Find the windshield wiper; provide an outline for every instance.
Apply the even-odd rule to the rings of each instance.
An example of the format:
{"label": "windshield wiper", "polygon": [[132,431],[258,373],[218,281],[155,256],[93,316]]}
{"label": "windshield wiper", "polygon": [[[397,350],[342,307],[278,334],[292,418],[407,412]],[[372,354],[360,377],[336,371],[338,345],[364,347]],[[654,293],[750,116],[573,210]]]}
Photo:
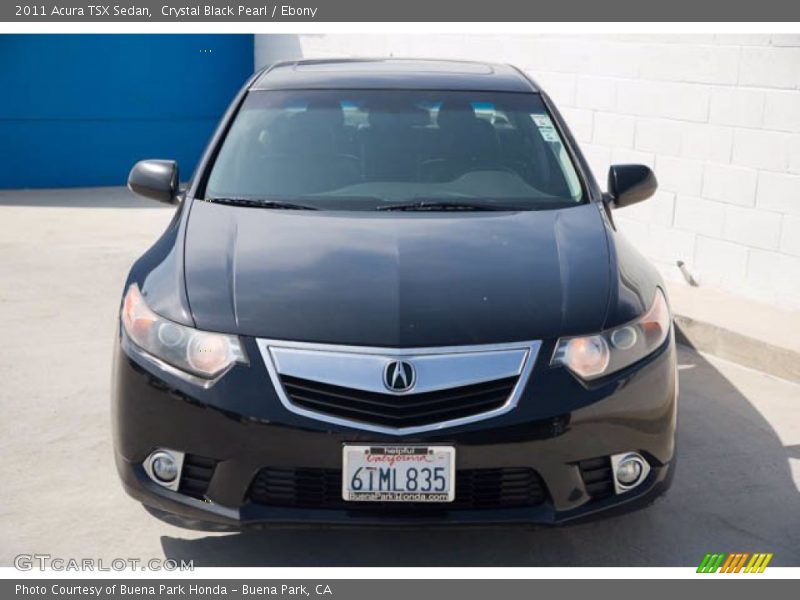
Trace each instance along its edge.
{"label": "windshield wiper", "polygon": [[285,201],[265,199],[239,198],[228,197],[211,197],[204,199],[209,202],[229,205],[261,208],[274,209],[299,210],[319,210],[317,207]]}
{"label": "windshield wiper", "polygon": [[518,207],[513,207],[481,202],[447,201],[425,200],[420,200],[411,202],[385,205],[376,207],[376,210],[381,211],[513,211],[522,210]]}

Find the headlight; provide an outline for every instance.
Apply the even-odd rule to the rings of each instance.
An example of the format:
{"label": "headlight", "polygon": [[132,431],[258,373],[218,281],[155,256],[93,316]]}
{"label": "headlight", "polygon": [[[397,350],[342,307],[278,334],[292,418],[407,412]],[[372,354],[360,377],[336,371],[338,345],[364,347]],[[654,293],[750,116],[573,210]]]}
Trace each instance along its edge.
{"label": "headlight", "polygon": [[657,288],[653,304],[646,314],[636,321],[595,335],[559,339],[550,366],[563,365],[583,379],[590,380],[616,372],[642,359],[660,347],[669,334],[671,319],[664,294]]}
{"label": "headlight", "polygon": [[148,353],[181,370],[203,378],[210,379],[221,373],[236,362],[246,362],[245,354],[236,336],[202,331],[172,322],[157,315],[148,307],[137,285],[133,283],[129,288],[124,299],[121,317],[124,330],[133,342]]}

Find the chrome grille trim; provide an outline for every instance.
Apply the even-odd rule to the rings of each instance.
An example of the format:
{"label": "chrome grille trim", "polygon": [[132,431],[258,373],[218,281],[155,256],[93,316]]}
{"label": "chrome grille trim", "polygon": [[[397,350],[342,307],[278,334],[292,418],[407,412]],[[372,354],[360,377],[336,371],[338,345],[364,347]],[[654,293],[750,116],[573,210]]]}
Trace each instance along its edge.
{"label": "chrome grille trim", "polygon": [[[515,408],[527,383],[541,345],[540,341],[480,345],[410,348],[386,348],[322,344],[265,339],[257,339],[256,342],[276,393],[284,407],[293,413],[320,421],[366,431],[396,435],[408,435],[463,425],[500,416]],[[434,423],[398,428],[350,419],[322,413],[298,406],[289,398],[280,379],[281,375],[294,376],[333,385],[400,396],[412,392],[444,390],[516,375],[517,381],[505,404],[485,412]],[[407,392],[391,392],[382,387],[382,365],[397,359],[403,359],[424,365],[421,377],[414,389]]]}

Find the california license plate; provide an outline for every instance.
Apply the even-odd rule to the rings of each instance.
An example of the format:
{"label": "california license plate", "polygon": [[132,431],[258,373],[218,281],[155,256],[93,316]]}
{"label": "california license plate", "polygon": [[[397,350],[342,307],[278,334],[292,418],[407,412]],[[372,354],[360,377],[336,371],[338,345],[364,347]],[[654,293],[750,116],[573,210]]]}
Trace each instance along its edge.
{"label": "california license plate", "polygon": [[345,501],[388,502],[450,502],[454,500],[455,494],[453,475],[455,471],[455,448],[450,446],[387,446],[345,445],[343,449],[343,471],[342,493]]}

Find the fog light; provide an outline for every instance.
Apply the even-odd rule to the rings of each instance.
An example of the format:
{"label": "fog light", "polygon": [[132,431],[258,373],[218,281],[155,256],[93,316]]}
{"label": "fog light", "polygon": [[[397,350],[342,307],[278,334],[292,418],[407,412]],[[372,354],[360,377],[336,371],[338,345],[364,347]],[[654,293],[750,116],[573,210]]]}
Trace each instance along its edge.
{"label": "fog light", "polygon": [[153,472],[157,479],[165,483],[173,481],[177,476],[177,465],[173,457],[165,453],[159,453],[152,458],[152,466]]}
{"label": "fog light", "polygon": [[635,483],[640,477],[642,470],[642,466],[639,461],[633,458],[628,458],[619,464],[616,476],[619,482],[624,485],[629,486]]}
{"label": "fog light", "polygon": [[151,454],[145,461],[143,466],[147,474],[155,483],[172,490],[177,490],[183,461],[183,453],[170,450],[159,449]]}
{"label": "fog light", "polygon": [[614,477],[615,490],[618,494],[629,490],[641,484],[646,478],[650,471],[650,467],[647,461],[640,455],[636,453],[624,453],[626,454],[612,455],[611,460]]}

